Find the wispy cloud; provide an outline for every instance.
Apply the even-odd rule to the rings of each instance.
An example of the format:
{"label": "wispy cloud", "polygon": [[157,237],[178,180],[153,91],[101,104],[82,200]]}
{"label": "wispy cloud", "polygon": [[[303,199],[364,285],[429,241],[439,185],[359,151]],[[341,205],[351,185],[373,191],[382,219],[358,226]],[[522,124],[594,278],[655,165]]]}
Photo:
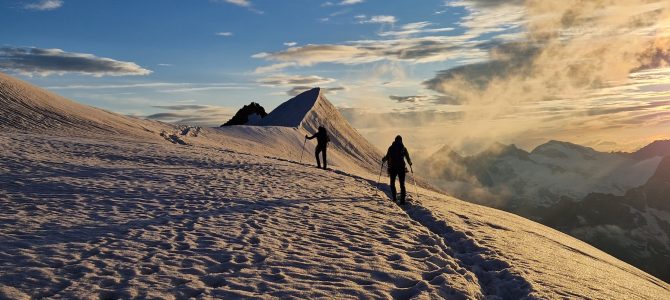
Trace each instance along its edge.
{"label": "wispy cloud", "polygon": [[364,15],[360,15],[355,17],[358,19],[358,23],[365,24],[393,24],[397,22],[397,20],[395,16],[389,15],[379,15],[371,16],[367,18],[366,19]]}
{"label": "wispy cloud", "polygon": [[[282,63],[278,63],[265,66],[257,67],[254,71],[255,74],[264,74],[273,73],[290,67],[297,66],[297,64],[292,62],[286,62]],[[253,56],[251,57],[258,58],[263,58],[264,53],[260,53]]]}
{"label": "wispy cloud", "polygon": [[339,5],[352,5],[362,3],[365,1],[363,0],[344,0],[340,2]]}
{"label": "wispy cloud", "polygon": [[147,83],[108,84],[95,84],[93,85],[79,84],[60,86],[50,86],[45,88],[52,90],[115,90],[120,89],[124,90],[135,89],[148,89],[155,92],[168,93],[180,93],[197,92],[217,90],[245,90],[251,87],[233,83],[183,83],[161,82],[149,82]]}
{"label": "wispy cloud", "polygon": [[160,92],[169,93],[178,93],[199,92],[207,91],[222,90],[245,90],[250,89],[250,87],[242,86],[217,85],[212,85],[210,86],[201,86],[191,87],[177,88],[164,90],[160,90]]}
{"label": "wispy cloud", "polygon": [[[300,94],[313,88],[315,87],[311,86],[296,86],[285,92],[290,96],[295,96]],[[346,90],[346,88],[341,86],[337,87],[321,88],[321,92],[328,94],[334,94],[340,91]]]}
{"label": "wispy cloud", "polygon": [[109,58],[100,57],[90,54],[70,52],[66,52],[60,49],[45,49],[30,47],[0,47],[0,69],[9,71],[13,71],[30,76],[46,76],[56,74],[74,73],[98,77],[107,76],[147,75],[152,73],[152,71],[141,67],[133,62],[120,61]]}
{"label": "wispy cloud", "polygon": [[241,7],[246,8],[251,11],[260,14],[264,14],[264,11],[255,8],[252,2],[248,0],[211,0],[209,1],[216,2],[223,2],[227,3]]}
{"label": "wispy cloud", "polygon": [[251,7],[252,5],[252,3],[250,1],[246,0],[225,0],[225,2],[239,6],[244,7]]}
{"label": "wispy cloud", "polygon": [[402,26],[400,30],[392,31],[386,31],[378,33],[379,36],[406,36],[424,34],[430,33],[430,34],[446,32],[452,31],[456,28],[451,27],[431,28],[428,27],[433,25],[432,23],[423,21],[423,22],[408,23]]}
{"label": "wispy cloud", "polygon": [[228,37],[233,36],[233,33],[231,32],[217,32],[216,34],[217,36],[221,36]]}
{"label": "wispy cloud", "polygon": [[43,11],[50,10],[54,10],[59,8],[63,6],[64,2],[60,0],[42,0],[37,2],[26,4],[24,7],[25,9]]}
{"label": "wispy cloud", "polygon": [[275,86],[300,85],[320,85],[332,83],[336,80],[332,78],[328,78],[312,75],[313,76],[290,75],[285,75],[276,75],[263,78],[257,81],[262,85]]}
{"label": "wispy cloud", "polygon": [[[369,40],[353,41],[340,44],[332,44],[308,45],[290,48],[282,51],[270,53],[266,52],[256,54],[251,57],[278,62],[274,65],[258,68],[256,72],[267,71],[274,71],[289,67],[304,66],[309,66],[322,63],[334,63],[351,65],[368,63],[385,60],[392,61],[404,61],[418,63],[423,63],[439,61],[444,61],[448,59],[461,59],[480,60],[485,58],[486,51],[472,47],[478,43],[459,36],[427,36],[423,37],[382,40]],[[469,51],[463,51],[466,47]]]}
{"label": "wispy cloud", "polygon": [[295,42],[284,42],[283,45],[288,47],[292,47],[297,45],[297,43]]}

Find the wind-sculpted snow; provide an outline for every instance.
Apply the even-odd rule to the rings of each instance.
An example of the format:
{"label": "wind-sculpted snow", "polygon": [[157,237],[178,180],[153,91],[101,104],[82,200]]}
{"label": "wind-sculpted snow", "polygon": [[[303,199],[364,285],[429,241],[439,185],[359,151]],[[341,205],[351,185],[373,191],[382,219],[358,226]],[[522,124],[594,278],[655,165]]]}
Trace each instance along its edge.
{"label": "wind-sculpted snow", "polygon": [[12,137],[2,136],[0,140],[6,146],[0,166],[1,198],[0,265],[0,294],[6,297],[119,298],[141,297],[272,298],[407,298],[412,297],[481,298],[480,290],[472,273],[443,251],[440,238],[406,216],[395,206],[376,197],[374,188],[366,180],[261,156],[209,148],[187,147],[169,144],[120,143],[20,135]]}
{"label": "wind-sculpted snow", "polygon": [[178,298],[192,297],[215,298],[408,298],[412,297],[461,299],[493,297],[502,299],[560,297],[616,298],[619,294],[630,298],[663,299],[670,295],[668,285],[585,244],[540,225],[512,215],[466,203],[421,189],[422,197],[407,207],[407,213],[376,194],[373,175],[359,177],[343,171],[324,171],[287,159],[274,159],[240,145],[228,148],[74,138],[1,134],[0,141],[4,146],[0,166],[0,199],[3,209],[0,213],[0,293],[6,297],[118,298],[141,297]]}

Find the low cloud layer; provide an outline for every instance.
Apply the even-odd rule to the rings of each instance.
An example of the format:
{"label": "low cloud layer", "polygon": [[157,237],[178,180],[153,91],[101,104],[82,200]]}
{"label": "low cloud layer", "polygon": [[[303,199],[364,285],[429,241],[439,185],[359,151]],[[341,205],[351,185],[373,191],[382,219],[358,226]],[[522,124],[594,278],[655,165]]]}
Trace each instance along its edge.
{"label": "low cloud layer", "polygon": [[221,125],[230,118],[231,118],[234,113],[231,109],[225,107],[193,104],[178,104],[174,105],[169,105],[153,106],[157,108],[170,111],[171,112],[160,112],[144,117],[146,118],[170,123],[196,125],[208,127],[213,127]]}
{"label": "low cloud layer", "polygon": [[147,75],[152,73],[152,71],[141,67],[135,63],[115,60],[110,58],[98,57],[94,55],[82,53],[66,52],[60,49],[43,49],[31,47],[2,47],[0,50],[0,69],[7,71],[11,71],[30,76],[46,76],[56,74],[74,73],[99,77],[102,76],[114,76]]}

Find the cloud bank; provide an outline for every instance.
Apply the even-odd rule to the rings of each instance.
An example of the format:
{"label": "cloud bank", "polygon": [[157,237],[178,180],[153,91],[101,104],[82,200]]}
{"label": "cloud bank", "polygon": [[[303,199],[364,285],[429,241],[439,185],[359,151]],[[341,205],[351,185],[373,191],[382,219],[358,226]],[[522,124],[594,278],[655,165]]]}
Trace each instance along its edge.
{"label": "cloud bank", "polygon": [[[481,10],[477,16],[494,16],[502,8],[516,7],[526,13],[521,21],[508,21],[516,24],[523,23],[526,30],[521,41],[488,45],[488,62],[466,65],[442,71],[424,83],[426,87],[443,94],[453,96],[465,103],[514,103],[578,97],[591,90],[610,86],[626,81],[631,73],[646,69],[667,67],[669,60],[669,1],[623,0],[593,1],[572,0],[560,1],[479,1],[469,1],[470,5]],[[481,30],[477,26],[471,30]]]}
{"label": "cloud bank", "polygon": [[46,76],[56,74],[74,73],[98,77],[105,76],[149,75],[152,71],[141,67],[135,63],[115,60],[110,58],[98,57],[94,55],[82,53],[66,52],[60,49],[43,49],[31,47],[0,47],[0,69],[8,71],[13,71],[30,76]]}
{"label": "cloud bank", "polygon": [[153,106],[159,109],[167,110],[170,112],[161,112],[145,116],[145,118],[149,119],[178,124],[189,124],[210,127],[218,126],[228,120],[234,113],[234,111],[226,107],[192,104],[177,104],[173,105],[167,105]]}

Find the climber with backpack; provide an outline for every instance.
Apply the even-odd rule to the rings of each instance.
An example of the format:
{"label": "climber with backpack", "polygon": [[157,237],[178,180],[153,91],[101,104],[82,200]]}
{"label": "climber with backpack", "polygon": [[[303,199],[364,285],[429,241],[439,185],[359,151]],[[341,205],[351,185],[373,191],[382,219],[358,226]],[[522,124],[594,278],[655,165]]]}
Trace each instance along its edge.
{"label": "climber with backpack", "polygon": [[315,149],[315,155],[317,163],[317,167],[321,169],[321,165],[319,155],[321,152],[323,159],[323,169],[326,170],[327,168],[327,145],[330,140],[327,130],[322,126],[318,126],[318,132],[311,136],[305,135],[305,139],[309,139],[310,140],[316,138],[317,140],[317,145]]}
{"label": "climber with backpack", "polygon": [[388,149],[386,154],[382,160],[382,164],[387,161],[387,168],[390,179],[390,184],[393,202],[397,202],[397,194],[395,184],[396,176],[399,180],[400,186],[400,199],[399,204],[404,204],[406,196],[405,180],[407,169],[405,163],[405,159],[406,159],[411,168],[412,164],[409,154],[402,141],[402,137],[398,134],[392,144]]}

